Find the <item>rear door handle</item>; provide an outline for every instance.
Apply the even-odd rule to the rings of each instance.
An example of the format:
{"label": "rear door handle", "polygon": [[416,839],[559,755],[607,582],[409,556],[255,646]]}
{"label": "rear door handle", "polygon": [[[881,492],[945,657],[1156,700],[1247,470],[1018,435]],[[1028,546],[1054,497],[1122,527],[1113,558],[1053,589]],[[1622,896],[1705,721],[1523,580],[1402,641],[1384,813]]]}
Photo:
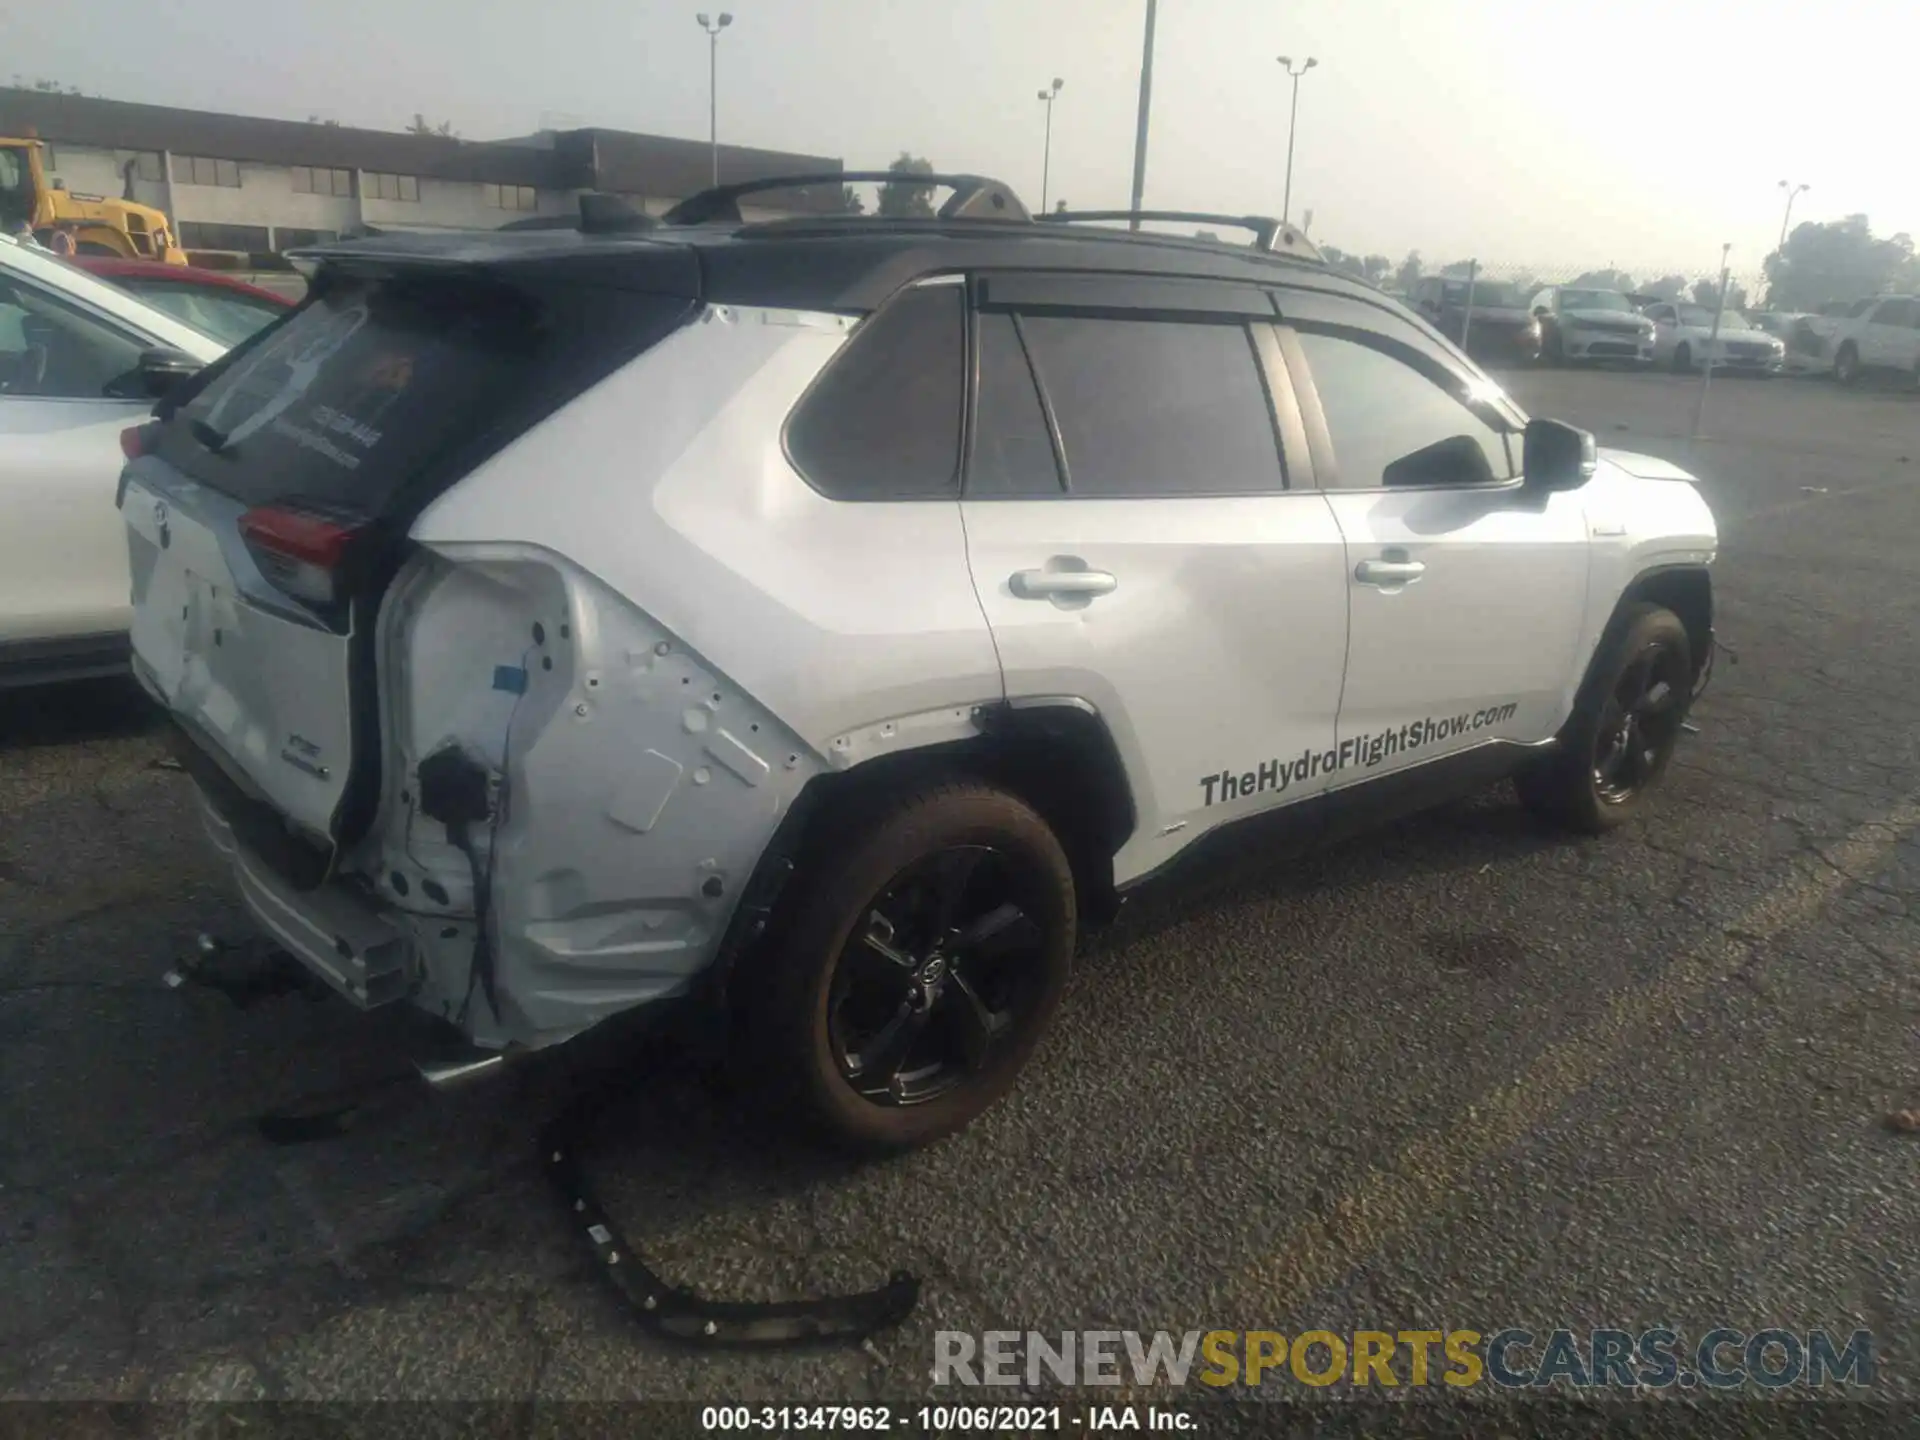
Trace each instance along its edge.
{"label": "rear door handle", "polygon": [[1421,562],[1406,560],[1370,559],[1361,561],[1355,568],[1355,578],[1359,583],[1382,586],[1392,586],[1412,583],[1424,575],[1425,565]]}
{"label": "rear door handle", "polygon": [[1113,574],[1101,571],[1029,569],[1016,572],[1009,578],[1010,590],[1019,599],[1048,599],[1056,597],[1090,597],[1108,594],[1117,588],[1117,579]]}

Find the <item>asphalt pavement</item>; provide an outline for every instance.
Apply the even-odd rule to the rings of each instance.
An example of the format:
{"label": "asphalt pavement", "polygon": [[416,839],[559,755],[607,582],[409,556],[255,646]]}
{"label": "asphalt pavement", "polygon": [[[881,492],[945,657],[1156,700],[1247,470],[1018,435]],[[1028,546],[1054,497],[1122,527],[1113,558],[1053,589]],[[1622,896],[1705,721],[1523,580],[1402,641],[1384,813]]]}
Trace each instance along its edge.
{"label": "asphalt pavement", "polygon": [[1700,441],[1689,440],[1699,383],[1665,375],[1533,372],[1507,377],[1522,404],[1694,469],[1720,518],[1719,626],[1738,663],[1723,663],[1657,804],[1631,827],[1596,842],[1544,836],[1500,789],[1305,860],[1245,853],[1202,890],[1147,902],[1083,955],[1056,1028],[1011,1098],[963,1136],[901,1161],[859,1165],[820,1158],[677,1066],[632,1079],[590,1162],[609,1210],[674,1281],[746,1299],[876,1284],[902,1266],[926,1278],[920,1310],[870,1345],[762,1355],[694,1353],[647,1338],[618,1305],[543,1183],[531,1141],[556,1092],[541,1072],[445,1099],[392,1089],[387,1112],[325,1144],[274,1148],[253,1125],[262,1112],[390,1075],[383,1020],[291,995],[248,1008],[161,981],[197,931],[246,928],[138,697],[116,684],[0,699],[0,1397],[27,1398],[954,1400],[929,1379],[935,1330],[1620,1328],[1872,1331],[1878,1397],[1913,1405],[1920,1326],[1920,1135],[1897,1133],[1888,1115],[1920,1104],[1920,1011],[1914,906],[1920,848],[1920,399],[1809,383],[1715,379]]}

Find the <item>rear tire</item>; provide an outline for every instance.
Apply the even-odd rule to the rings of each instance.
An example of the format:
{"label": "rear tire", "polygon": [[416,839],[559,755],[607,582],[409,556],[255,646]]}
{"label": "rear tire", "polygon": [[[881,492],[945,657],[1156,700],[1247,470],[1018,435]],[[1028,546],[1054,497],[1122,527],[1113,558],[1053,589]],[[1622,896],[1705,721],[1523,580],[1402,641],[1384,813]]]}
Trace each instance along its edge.
{"label": "rear tire", "polygon": [[1610,626],[1553,756],[1515,778],[1521,800],[1532,812],[1555,826],[1583,834],[1600,834],[1630,820],[1664,775],[1690,704],[1693,670],[1690,643],[1684,625],[1672,611],[1651,603],[1636,603],[1623,608]]}
{"label": "rear tire", "polygon": [[835,1148],[870,1153],[906,1150],[962,1129],[1008,1091],[1051,1021],[1067,978],[1076,941],[1077,909],[1071,866],[1055,833],[1023,800],[984,783],[959,780],[923,786],[844,817],[811,845],[814,857],[787,886],[796,897],[762,951],[734,981],[759,1083],[774,1108],[792,1115]]}

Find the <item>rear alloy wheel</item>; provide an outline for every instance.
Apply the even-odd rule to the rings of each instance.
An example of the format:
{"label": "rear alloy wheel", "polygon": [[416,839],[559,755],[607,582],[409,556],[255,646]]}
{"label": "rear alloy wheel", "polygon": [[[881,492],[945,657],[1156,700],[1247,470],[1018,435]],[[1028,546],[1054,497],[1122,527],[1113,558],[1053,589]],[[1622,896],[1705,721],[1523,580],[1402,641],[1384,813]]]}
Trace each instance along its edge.
{"label": "rear alloy wheel", "polygon": [[806,888],[785,943],[769,947],[762,995],[749,1005],[753,1027],[774,1066],[775,1100],[797,1105],[816,1130],[839,1147],[874,1152],[910,1148],[962,1128],[1008,1090],[1049,1022],[1064,987],[1075,942],[1076,910],[1071,867],[1049,826],[1020,799],[987,785],[953,782],[906,795],[835,843],[830,862],[793,882]]}
{"label": "rear alloy wheel", "polygon": [[1834,372],[1836,378],[1842,385],[1852,385],[1858,381],[1860,374],[1860,365],[1857,350],[1853,344],[1847,343],[1840,348],[1835,357]]}
{"label": "rear alloy wheel", "polygon": [[1665,774],[1689,707],[1694,671],[1688,634],[1678,617],[1663,607],[1642,603],[1629,607],[1617,617],[1552,758],[1517,777],[1517,788],[1528,807],[1553,823],[1580,833],[1599,834],[1626,821]]}

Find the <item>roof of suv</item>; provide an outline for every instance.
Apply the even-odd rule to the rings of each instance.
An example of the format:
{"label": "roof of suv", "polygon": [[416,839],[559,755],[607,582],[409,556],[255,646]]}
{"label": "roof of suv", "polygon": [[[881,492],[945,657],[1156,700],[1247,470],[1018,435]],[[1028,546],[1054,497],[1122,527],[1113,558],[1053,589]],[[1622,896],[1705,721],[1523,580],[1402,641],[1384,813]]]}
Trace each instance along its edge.
{"label": "roof of suv", "polygon": [[1302,286],[1380,302],[1379,289],[1310,259],[1170,235],[1029,221],[845,216],[739,223],[649,226],[611,232],[565,229],[390,234],[305,249],[297,254],[334,265],[395,263],[513,268],[560,263],[585,266],[609,282],[727,303],[864,312],[916,277],[947,270],[1012,267],[1200,278]]}

